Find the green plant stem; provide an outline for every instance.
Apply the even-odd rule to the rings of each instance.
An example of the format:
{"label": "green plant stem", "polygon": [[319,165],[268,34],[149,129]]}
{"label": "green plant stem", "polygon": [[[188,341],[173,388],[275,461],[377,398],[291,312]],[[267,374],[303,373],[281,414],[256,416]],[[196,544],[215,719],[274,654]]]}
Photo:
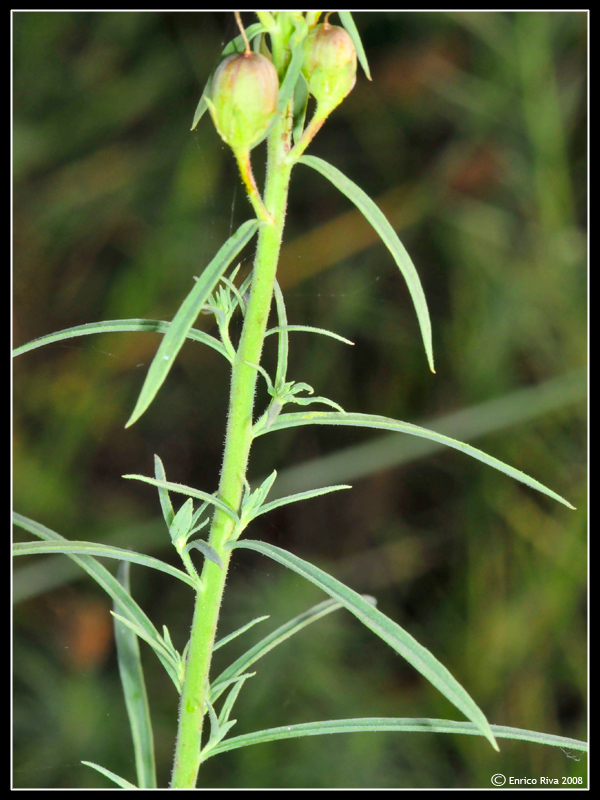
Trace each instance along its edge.
{"label": "green plant stem", "polygon": [[[284,114],[269,136],[265,204],[272,223],[265,223],[260,227],[250,295],[241,338],[232,367],[228,421],[224,457],[218,495],[221,500],[235,510],[239,511],[252,439],[253,405],[258,371],[250,364],[259,364],[273,292],[284,224],[291,165],[286,157],[291,145],[291,114]],[[209,541],[223,560],[223,569],[206,559],[201,576],[202,586],[197,594],[180,708],[179,723],[171,788],[195,788],[201,760],[201,740],[209,681],[209,672],[219,613],[231,551],[225,546],[234,534],[234,521],[224,512],[217,510],[214,515]]]}

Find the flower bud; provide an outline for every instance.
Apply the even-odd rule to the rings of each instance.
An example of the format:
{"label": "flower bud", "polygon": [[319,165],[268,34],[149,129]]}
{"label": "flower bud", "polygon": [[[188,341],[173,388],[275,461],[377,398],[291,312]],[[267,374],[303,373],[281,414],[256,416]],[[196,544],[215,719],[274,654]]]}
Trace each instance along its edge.
{"label": "flower bud", "polygon": [[351,38],[343,28],[326,23],[315,26],[304,41],[304,60],[302,71],[307,81],[310,93],[314,96],[318,103],[330,111],[340,104],[353,88],[356,81],[357,57],[356,50]]}
{"label": "flower bud", "polygon": [[210,95],[206,100],[216,128],[222,139],[235,151],[246,151],[252,149],[265,134],[270,124],[277,105],[279,86],[277,73],[272,63],[263,55],[257,53],[231,54],[219,64],[213,76]]}

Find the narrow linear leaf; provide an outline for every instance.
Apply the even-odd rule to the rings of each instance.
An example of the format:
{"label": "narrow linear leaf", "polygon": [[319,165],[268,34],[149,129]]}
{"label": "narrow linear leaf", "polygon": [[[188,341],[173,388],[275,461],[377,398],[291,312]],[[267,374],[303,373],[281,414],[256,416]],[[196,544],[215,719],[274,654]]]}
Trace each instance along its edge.
{"label": "narrow linear leaf", "polygon": [[[139,788],[157,788],[153,733],[139,646],[138,637],[125,625],[115,618],[114,624],[117,658],[133,742],[136,765],[137,780]],[[128,562],[122,562],[119,567],[117,578],[125,590],[130,594],[129,572],[130,567]],[[115,600],[114,611],[126,613]]]}
{"label": "narrow linear leaf", "polygon": [[92,768],[100,773],[122,788],[125,789],[136,789],[140,788],[113,772],[95,763],[87,761],[82,761],[81,763]]}
{"label": "narrow linear leaf", "polygon": [[112,616],[136,635],[136,636],[144,641],[153,649],[157,656],[165,666],[178,692],[181,693],[182,685],[180,660],[172,645],[167,645],[162,639],[158,640],[149,634],[136,623],[114,611],[110,611]]}
{"label": "narrow linear leaf", "polygon": [[260,222],[254,219],[246,221],[238,229],[224,244],[200,276],[178,310],[162,341],[150,367],[133,412],[125,427],[130,427],[147,409],[166,378],[198,314],[220,278],[233,260],[256,232]]}
{"label": "narrow linear leaf", "polygon": [[308,84],[303,74],[300,72],[294,89],[293,106],[293,117],[294,121],[293,128],[293,140],[296,144],[301,137],[304,130],[305,119],[309,96]]}
{"label": "narrow linear leaf", "polygon": [[13,555],[18,556],[22,555],[58,553],[67,555],[74,554],[109,558],[136,563],[161,571],[178,578],[193,588],[197,588],[192,579],[184,572],[156,558],[125,549],[93,542],[65,540],[64,542],[36,541],[13,544]]}
{"label": "narrow linear leaf", "polygon": [[275,382],[275,386],[279,388],[284,384],[286,379],[288,362],[289,342],[287,316],[283,294],[277,281],[275,281],[274,288],[274,293],[279,324],[278,349],[278,353]]}
{"label": "narrow linear leaf", "polygon": [[486,717],[466,691],[433,654],[419,643],[399,625],[370,604],[359,594],[328,574],[306,561],[282,549],[267,543],[251,540],[243,540],[230,545],[234,548],[242,547],[262,553],[290,569],[316,585],[349,610],[366,626],[409,662],[470,720],[474,723],[495,749],[498,748]]}
{"label": "narrow linear leaf", "polygon": [[191,542],[185,548],[185,552],[188,553],[192,549],[198,549],[203,554],[205,558],[214,563],[222,570],[224,567],[221,557],[213,547],[204,540],[199,539]]}
{"label": "narrow linear leaf", "polygon": [[424,292],[416,269],[409,255],[386,217],[366,193],[339,170],[324,160],[313,156],[302,155],[298,161],[311,167],[327,178],[344,194],[353,202],[376,231],[392,255],[405,279],[416,311],[428,361],[431,371],[435,372],[434,366],[431,323]]}
{"label": "narrow linear leaf", "polygon": [[[277,646],[307,626],[327,615],[343,607],[342,603],[332,600],[325,600],[290,620],[265,637],[241,656],[221,673],[212,683],[210,693],[210,699],[213,704],[217,700],[228,685],[246,671],[250,666]],[[366,602],[375,604],[375,599],[364,595]]]}
{"label": "narrow linear leaf", "polygon": [[[175,517],[175,513],[167,490],[163,487],[158,487],[159,499],[164,520],[169,531]],[[166,482],[166,475],[162,461],[157,454],[154,455],[155,473],[155,478],[160,481]]]}
{"label": "narrow linear leaf", "polygon": [[213,651],[223,646],[247,631],[256,624],[269,618],[269,615],[265,615],[256,618],[232,632],[216,642],[213,648]]}
{"label": "narrow linear leaf", "polygon": [[289,495],[264,504],[255,512],[254,517],[267,513],[281,506],[308,499],[336,491],[353,488],[349,485],[334,485]]}
{"label": "narrow linear leaf", "polygon": [[343,26],[351,38],[356,48],[358,60],[362,67],[368,80],[372,80],[366,56],[359,33],[353,20],[352,15],[349,11],[337,11]]}
{"label": "narrow linear leaf", "polygon": [[[185,543],[189,537],[192,525],[193,509],[193,500],[189,497],[183,504],[175,515],[169,530],[171,540],[178,551],[182,542]],[[166,491],[161,487],[158,492]]]}
{"label": "narrow linear leaf", "polygon": [[[448,733],[483,736],[482,732],[473,723],[436,719],[400,718],[359,718],[305,723],[273,728],[229,738],[216,745],[208,754],[206,758],[241,747],[272,741],[317,735],[345,733],[386,732]],[[490,725],[491,730],[496,738],[513,739],[588,752],[587,743],[574,739],[522,729],[496,725]]]}
{"label": "narrow linear leaf", "polygon": [[234,706],[240,691],[243,685],[248,678],[252,677],[257,673],[246,673],[246,674],[239,676],[232,687],[222,707],[219,717],[219,721],[221,726],[225,724],[229,721],[229,717]]}
{"label": "narrow linear leaf", "polygon": [[152,485],[157,487],[166,489],[192,497],[203,500],[213,505],[225,513],[237,522],[239,519],[235,511],[234,511],[222,501],[212,495],[202,491],[182,484],[159,480],[135,474],[129,474],[121,476],[125,479],[135,479]]}
{"label": "narrow linear leaf", "polygon": [[[180,691],[180,682],[178,677],[177,666],[164,650],[164,644],[157,630],[145,613],[114,576],[91,556],[81,556],[66,552],[65,554],[86,571],[109,595],[112,599],[119,603],[127,613],[130,619],[146,635],[146,640],[150,643],[178,691]],[[51,541],[69,543],[64,537],[41,524],[13,511],[13,523],[45,541]]]}
{"label": "narrow linear leaf", "polygon": [[[340,335],[329,330],[311,326],[297,325],[288,325],[284,328],[290,332],[308,332],[315,333],[327,336],[342,342],[346,344],[354,346],[354,342]],[[283,329],[281,325],[267,330],[265,336],[276,333],[278,333]]]}
{"label": "narrow linear leaf", "polygon": [[[62,341],[71,338],[95,334],[118,332],[154,332],[163,334],[167,332],[171,324],[170,322],[144,319],[126,319],[95,322],[72,327],[37,338],[13,350],[13,358],[45,345]],[[187,333],[187,338],[207,345],[218,352],[226,358],[228,358],[226,350],[220,341],[214,337],[197,329],[191,328]]]}
{"label": "narrow linear leaf", "polygon": [[[528,475],[472,446],[449,437],[413,424],[381,416],[356,413],[316,412],[280,414],[270,427],[268,432],[309,424],[332,425],[346,425],[352,427],[365,427],[404,433],[427,439],[460,451],[496,469],[574,510],[574,507],[567,500]],[[260,436],[268,431],[262,430],[257,431],[256,436]]]}

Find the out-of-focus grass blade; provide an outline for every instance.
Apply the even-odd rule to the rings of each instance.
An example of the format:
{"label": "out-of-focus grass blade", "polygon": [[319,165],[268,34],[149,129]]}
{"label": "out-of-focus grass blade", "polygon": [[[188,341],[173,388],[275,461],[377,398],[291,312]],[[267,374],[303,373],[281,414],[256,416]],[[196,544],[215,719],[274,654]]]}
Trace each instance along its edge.
{"label": "out-of-focus grass blade", "polygon": [[[43,336],[29,342],[13,350],[13,358],[45,345],[61,341],[65,339],[94,334],[117,332],[149,332],[166,333],[171,325],[169,322],[143,319],[127,319],[123,320],[111,320],[84,324],[66,329]],[[214,337],[201,331],[191,328],[187,333],[187,338],[206,344],[228,359],[227,353],[221,342]]]}
{"label": "out-of-focus grass blade", "polygon": [[[147,637],[146,641],[150,644],[178,690],[180,692],[180,682],[178,674],[178,666],[169,655],[157,630],[145,613],[109,571],[92,557],[88,555],[82,556],[69,553],[65,553],[88,573],[126,612],[131,621],[144,632]],[[16,525],[46,541],[69,543],[66,539],[45,526],[13,511],[13,521]]]}
{"label": "out-of-focus grass blade", "polygon": [[486,717],[467,692],[433,654],[419,643],[399,625],[370,604],[359,594],[328,574],[306,561],[282,549],[267,543],[251,540],[243,540],[230,545],[234,548],[245,548],[259,552],[280,563],[316,585],[350,611],[365,625],[410,663],[472,722],[490,742],[494,749],[498,748]]}
{"label": "out-of-focus grass blade", "polygon": [[352,15],[349,11],[339,11],[338,14],[343,25],[353,42],[357,52],[357,56],[368,80],[372,80],[367,60],[359,33],[353,20]]}
{"label": "out-of-focus grass blade", "polygon": [[[138,788],[157,788],[153,735],[148,702],[142,666],[138,639],[131,629],[115,618],[114,621],[115,637],[119,669],[133,741],[136,766]],[[129,562],[122,562],[119,567],[117,578],[126,592],[130,595]],[[114,601],[114,612],[125,613],[118,602]]]}
{"label": "out-of-focus grass blade", "polygon": [[166,378],[185,339],[203,305],[231,262],[254,235],[259,225],[257,219],[245,221],[239,228],[225,243],[202,273],[177,312],[166,333],[152,362],[133,412],[125,427],[131,426],[147,409]]}
{"label": "out-of-focus grass blade", "polygon": [[[268,729],[229,738],[219,743],[206,755],[209,757],[238,748],[271,741],[307,736],[342,733],[385,732],[449,733],[484,736],[474,723],[435,719],[401,718],[359,718],[305,723]],[[522,729],[496,725],[490,725],[491,730],[496,738],[513,739],[587,752],[588,747],[587,743],[574,739]]]}
{"label": "out-of-focus grass blade", "polygon": [[434,365],[431,326],[429,313],[425,297],[417,271],[409,255],[386,217],[366,193],[339,170],[324,160],[313,156],[302,155],[299,159],[299,163],[303,163],[315,169],[328,179],[353,202],[376,231],[394,258],[406,281],[416,311],[428,361],[431,371],[435,372]]}
{"label": "out-of-focus grass blade", "polygon": [[416,425],[376,415],[353,413],[327,412],[297,412],[299,413],[280,414],[268,430],[261,430],[255,435],[260,436],[267,432],[308,424],[335,425],[346,425],[352,427],[365,427],[404,433],[431,440],[458,450],[500,471],[572,509],[575,508],[567,500],[528,475],[470,445]]}
{"label": "out-of-focus grass blade", "polygon": [[136,789],[140,788],[113,772],[95,763],[87,761],[82,761],[81,763],[88,766],[102,774],[123,789]]}
{"label": "out-of-focus grass blade", "polygon": [[[326,600],[312,607],[306,611],[285,623],[265,637],[241,656],[220,674],[211,684],[210,697],[211,704],[215,702],[230,683],[242,674],[253,664],[264,655],[302,629],[325,616],[343,607],[341,603],[334,600]],[[372,598],[368,598],[367,602],[375,602]]]}
{"label": "out-of-focus grass blade", "polygon": [[154,557],[110,545],[91,542],[66,540],[61,542],[41,541],[36,541],[13,544],[13,555],[18,556],[23,555],[57,553],[68,555],[75,554],[109,558],[136,563],[162,571],[183,581],[193,588],[197,588],[192,578],[182,571]]}

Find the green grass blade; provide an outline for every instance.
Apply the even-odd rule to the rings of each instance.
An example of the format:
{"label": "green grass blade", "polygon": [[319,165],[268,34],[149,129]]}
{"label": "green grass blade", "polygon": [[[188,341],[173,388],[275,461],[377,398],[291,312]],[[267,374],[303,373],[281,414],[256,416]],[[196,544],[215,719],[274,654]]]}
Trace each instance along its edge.
{"label": "green grass blade", "polygon": [[388,220],[368,195],[340,171],[327,162],[317,157],[304,155],[299,158],[299,162],[311,167],[327,178],[344,194],[353,202],[376,231],[394,258],[405,279],[415,307],[428,361],[431,371],[435,373],[433,354],[431,323],[424,292],[416,269],[409,255]]}
{"label": "green grass blade", "polygon": [[358,60],[362,67],[368,80],[372,80],[366,56],[359,33],[357,29],[351,14],[349,11],[337,11],[343,26],[351,38],[356,48]]}
{"label": "green grass blade", "polygon": [[[360,718],[306,723],[273,728],[229,738],[215,746],[206,757],[208,757],[242,747],[272,741],[317,735],[344,733],[385,732],[449,733],[482,736],[482,732],[473,723],[434,719],[402,718]],[[588,748],[587,743],[574,739],[522,729],[496,725],[490,725],[491,731],[497,739],[513,739],[587,752]]]}
{"label": "green grass blade", "polygon": [[123,789],[136,789],[140,788],[131,783],[110,770],[92,762],[86,761],[82,761],[81,763],[88,766],[102,774]]}
{"label": "green grass blade", "polygon": [[[153,735],[138,638],[127,626],[115,618],[114,622],[115,638],[120,677],[123,689],[135,753],[137,780],[139,788],[157,788]],[[125,590],[130,594],[129,571],[129,562],[121,562],[117,578]],[[114,602],[115,612],[124,611],[118,603]]]}
{"label": "green grass blade", "polygon": [[[95,322],[72,327],[37,338],[13,350],[13,358],[48,344],[59,342],[66,339],[95,334],[118,332],[153,332],[165,334],[172,323],[164,321],[141,319],[124,319]],[[227,353],[221,342],[214,337],[199,330],[192,328],[187,332],[187,338],[207,345],[228,359]]]}
{"label": "green grass blade", "polygon": [[[307,424],[338,425],[372,428],[409,434],[414,436],[421,437],[458,450],[500,471],[572,509],[575,508],[567,500],[528,475],[516,469],[472,446],[449,437],[413,424],[381,416],[355,413],[321,412],[280,414],[270,427],[268,432]],[[259,430],[256,435],[260,436],[267,432],[266,430]]]}
{"label": "green grass blade", "polygon": [[162,341],[150,367],[133,412],[125,427],[131,426],[147,409],[166,378],[186,337],[201,309],[217,283],[232,261],[253,236],[260,223],[254,219],[245,222],[238,229],[225,243],[202,273],[178,310]]}
{"label": "green grass blade", "polygon": [[[124,589],[116,578],[94,558],[88,555],[82,556],[71,553],[65,553],[88,573],[109,595],[114,601],[118,602],[127,613],[133,623],[143,631],[147,638],[148,643],[152,643],[153,648],[179,692],[180,684],[176,665],[166,651],[160,635],[151,621],[140,607]],[[13,511],[13,523],[45,541],[69,543],[64,537],[39,523]]]}
{"label": "green grass blade", "polygon": [[238,515],[227,505],[213,495],[207,493],[182,484],[159,480],[135,474],[129,474],[121,476],[125,479],[133,479],[148,483],[154,486],[179,493],[205,501],[215,506],[232,518],[235,522],[239,521]]}
{"label": "green grass blade", "polygon": [[[341,603],[333,600],[326,600],[312,607],[306,611],[285,623],[257,643],[222,672],[211,684],[210,700],[214,704],[230,683],[246,671],[254,663],[284,641],[307,626],[327,615],[343,607]],[[372,598],[368,599],[373,602]]]}
{"label": "green grass blade", "polygon": [[399,625],[370,604],[359,594],[328,574],[306,561],[282,549],[267,543],[251,540],[243,540],[232,545],[233,548],[245,548],[259,552],[282,564],[316,585],[349,610],[366,626],[409,662],[470,720],[474,723],[496,750],[498,748],[486,717],[465,690],[444,666],[424,647]]}
{"label": "green grass blade", "polygon": [[66,540],[62,542],[35,541],[13,544],[13,555],[17,556],[33,554],[41,554],[58,553],[68,555],[72,554],[111,558],[140,564],[163,572],[181,580],[193,588],[197,588],[192,578],[182,571],[154,557],[110,545],[84,541]]}

